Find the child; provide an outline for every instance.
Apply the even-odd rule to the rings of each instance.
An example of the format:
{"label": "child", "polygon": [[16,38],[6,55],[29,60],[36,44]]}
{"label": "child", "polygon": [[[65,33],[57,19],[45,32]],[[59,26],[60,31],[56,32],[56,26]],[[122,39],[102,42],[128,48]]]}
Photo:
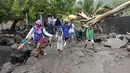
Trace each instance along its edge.
{"label": "child", "polygon": [[62,31],[59,30],[58,32],[57,41],[57,48],[59,53],[61,53],[63,48],[63,38]]}
{"label": "child", "polygon": [[92,27],[92,26],[91,22],[88,26],[89,26],[86,31],[86,40],[85,49],[87,45],[88,40],[89,42],[90,40],[94,49],[94,31]]}

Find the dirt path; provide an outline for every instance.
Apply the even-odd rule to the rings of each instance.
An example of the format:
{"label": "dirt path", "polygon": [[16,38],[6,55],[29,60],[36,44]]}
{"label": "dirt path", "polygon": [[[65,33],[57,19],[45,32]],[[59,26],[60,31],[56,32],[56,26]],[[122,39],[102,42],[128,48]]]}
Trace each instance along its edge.
{"label": "dirt path", "polygon": [[12,73],[23,73],[27,71],[32,71],[28,73],[35,73],[39,71],[41,71],[38,73],[43,73],[42,71],[44,70],[45,73],[130,73],[130,69],[129,71],[130,65],[130,53],[125,50],[127,49],[123,48],[119,49],[114,49],[105,47],[101,44],[96,44],[95,48],[97,51],[97,53],[94,52],[91,48],[91,46],[86,47],[88,48],[83,48],[84,44],[84,42],[81,42],[76,45],[74,43],[73,46],[70,48],[65,48],[63,51],[62,55],[58,54],[55,44],[53,44],[53,47],[48,47],[45,51],[47,54],[47,56],[41,57],[37,59],[36,59],[33,57],[31,57],[28,61],[26,65],[23,65],[16,68]]}

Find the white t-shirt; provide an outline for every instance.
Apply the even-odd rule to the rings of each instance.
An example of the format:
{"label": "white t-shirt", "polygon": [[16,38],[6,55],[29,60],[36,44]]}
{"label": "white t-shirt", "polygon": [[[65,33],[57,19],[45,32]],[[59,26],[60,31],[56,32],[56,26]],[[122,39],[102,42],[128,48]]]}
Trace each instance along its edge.
{"label": "white t-shirt", "polygon": [[63,42],[62,36],[58,36],[57,38],[58,38],[57,42],[62,44]]}
{"label": "white t-shirt", "polygon": [[75,25],[73,23],[72,26],[69,30],[69,33],[74,33],[74,31]]}

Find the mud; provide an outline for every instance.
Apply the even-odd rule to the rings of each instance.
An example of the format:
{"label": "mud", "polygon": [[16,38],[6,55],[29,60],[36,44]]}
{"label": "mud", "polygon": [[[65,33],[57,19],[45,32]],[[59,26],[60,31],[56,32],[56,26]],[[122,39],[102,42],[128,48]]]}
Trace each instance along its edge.
{"label": "mud", "polygon": [[72,45],[71,48],[67,48],[67,47],[63,50],[62,54],[57,53],[56,44],[53,44],[50,48],[50,46],[45,49],[45,51],[47,54],[46,56],[42,56],[38,58],[37,59],[33,57],[33,56],[29,58],[29,59],[25,65],[23,65],[16,67],[14,71],[11,73],[22,73],[26,72],[31,73],[130,73],[129,66],[130,68],[130,53],[126,50],[128,49],[124,48],[117,49],[105,47],[101,44],[97,43],[95,44],[95,48],[96,52],[94,52],[90,44],[89,46],[88,44],[87,48],[84,48],[84,42],[86,41],[83,41],[77,44],[76,43],[70,44]]}

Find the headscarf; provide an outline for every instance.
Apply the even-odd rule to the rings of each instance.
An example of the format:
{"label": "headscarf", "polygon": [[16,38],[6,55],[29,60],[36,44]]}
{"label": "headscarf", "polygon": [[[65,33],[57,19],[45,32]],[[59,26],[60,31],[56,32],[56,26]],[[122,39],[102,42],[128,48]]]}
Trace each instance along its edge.
{"label": "headscarf", "polygon": [[38,20],[35,22],[35,24],[41,26],[39,27],[35,26],[36,30],[37,33],[41,34],[42,32],[42,27],[41,22],[42,21]]}

